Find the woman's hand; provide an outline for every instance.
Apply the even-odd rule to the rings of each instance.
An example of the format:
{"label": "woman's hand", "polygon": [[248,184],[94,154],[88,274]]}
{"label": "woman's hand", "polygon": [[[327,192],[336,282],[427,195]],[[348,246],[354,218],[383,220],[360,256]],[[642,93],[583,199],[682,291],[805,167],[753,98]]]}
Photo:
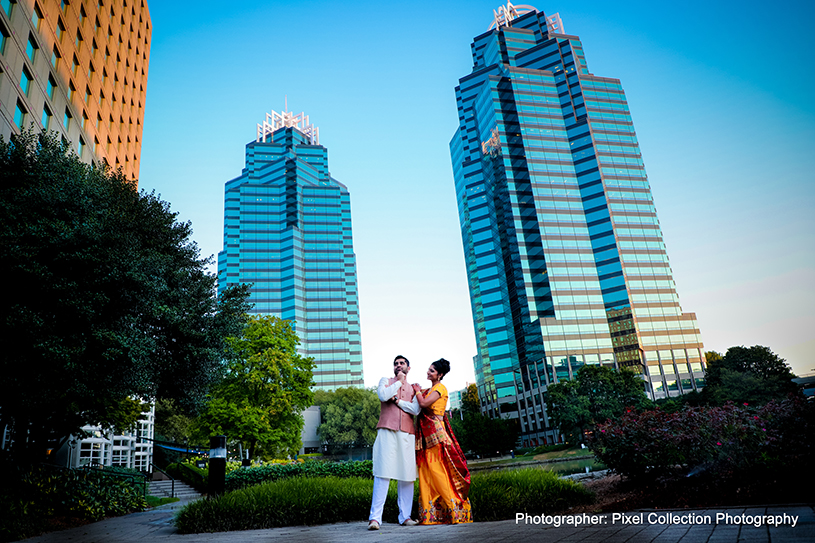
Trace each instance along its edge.
{"label": "woman's hand", "polygon": [[418,384],[415,383],[411,385],[413,389],[416,394],[420,394],[421,392],[421,386]]}

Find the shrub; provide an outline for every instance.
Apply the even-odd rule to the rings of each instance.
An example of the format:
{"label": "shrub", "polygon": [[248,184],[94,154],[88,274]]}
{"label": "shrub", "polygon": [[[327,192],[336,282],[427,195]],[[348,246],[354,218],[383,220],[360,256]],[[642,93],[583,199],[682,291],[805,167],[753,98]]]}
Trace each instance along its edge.
{"label": "shrub", "polygon": [[563,510],[576,505],[593,503],[593,494],[583,486],[570,480],[560,478],[552,472],[537,468],[529,468],[514,470],[502,470],[473,474],[469,497],[472,505],[473,517],[476,522],[503,520],[515,518],[515,513],[521,512],[533,515],[546,514]]}
{"label": "shrub", "polygon": [[670,413],[658,409],[639,413],[628,412],[621,419],[600,424],[590,437],[590,446],[599,460],[615,471],[632,478],[662,474],[680,469],[691,475],[704,471],[716,476],[728,476],[751,471],[791,467],[805,458],[812,458],[815,436],[815,404],[796,398],[771,402],[758,409],[730,403],[722,407],[690,407]]}
{"label": "shrub", "polygon": [[[295,525],[307,525],[368,520],[370,510],[373,482],[369,477],[305,477],[300,476],[265,483],[231,492],[217,498],[192,502],[179,513],[176,523],[181,533],[191,533],[268,528]],[[592,503],[593,495],[581,485],[558,477],[545,470],[532,468],[473,475],[470,496],[475,521],[486,521],[512,519],[517,512],[540,514],[563,510],[574,505]],[[391,483],[382,520],[388,522],[397,522],[396,485]],[[418,483],[414,490],[418,494]]]}
{"label": "shrub", "polygon": [[186,463],[175,463],[169,465],[166,469],[167,473],[173,477],[182,481],[192,487],[199,492],[206,493],[208,489],[208,468],[198,468],[197,466]]}
{"label": "shrub", "polygon": [[[370,511],[373,480],[358,477],[344,478],[328,476],[324,477],[297,477],[276,481],[271,481],[225,494],[212,499],[196,501],[183,508],[175,521],[180,533],[192,533],[258,529],[295,525],[308,525],[367,520]],[[385,505],[384,521],[396,523],[397,513],[395,485],[391,485]]]}
{"label": "shrub", "polygon": [[5,474],[0,489],[0,541],[11,541],[34,535],[47,529],[50,518],[67,517],[84,521],[98,521],[105,517],[121,515],[143,509],[147,506],[142,490],[141,481],[117,477],[102,471],[64,470],[42,467],[34,467],[23,470],[11,468],[11,472]]}
{"label": "shrub", "polygon": [[249,467],[228,473],[226,477],[225,486],[227,491],[233,490],[270,481],[275,481],[295,477],[325,477],[330,476],[342,478],[353,477],[372,479],[372,461],[335,462],[322,462],[316,461],[288,464],[275,464],[253,467]]}

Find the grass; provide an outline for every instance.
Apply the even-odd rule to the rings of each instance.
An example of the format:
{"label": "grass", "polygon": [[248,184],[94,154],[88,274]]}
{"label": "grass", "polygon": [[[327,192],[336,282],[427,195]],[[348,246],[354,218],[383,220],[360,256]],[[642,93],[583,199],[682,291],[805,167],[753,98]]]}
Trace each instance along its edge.
{"label": "grass", "polygon": [[[341,522],[366,521],[370,510],[373,480],[360,478],[315,477],[311,478],[300,477],[265,483],[231,492],[217,498],[192,502],[180,512],[176,521],[180,533],[213,532],[269,528],[297,525],[310,525]],[[540,514],[563,510],[574,505],[592,503],[593,494],[577,483],[561,479],[552,473],[541,469],[522,469],[509,471],[473,474],[470,495],[475,521],[513,519],[517,512]],[[384,522],[396,522],[397,512],[395,483],[391,483],[383,517]]]}

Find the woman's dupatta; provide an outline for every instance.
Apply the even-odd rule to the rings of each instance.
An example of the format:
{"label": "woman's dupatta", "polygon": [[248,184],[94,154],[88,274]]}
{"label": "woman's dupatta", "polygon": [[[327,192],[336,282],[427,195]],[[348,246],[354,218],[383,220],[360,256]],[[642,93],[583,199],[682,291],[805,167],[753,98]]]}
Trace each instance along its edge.
{"label": "woman's dupatta", "polygon": [[462,502],[467,499],[471,480],[465,457],[452,430],[447,414],[439,415],[432,414],[423,409],[417,417],[416,428],[416,460],[419,465],[427,462],[426,450],[437,445],[441,445],[442,458],[446,465],[452,485]]}

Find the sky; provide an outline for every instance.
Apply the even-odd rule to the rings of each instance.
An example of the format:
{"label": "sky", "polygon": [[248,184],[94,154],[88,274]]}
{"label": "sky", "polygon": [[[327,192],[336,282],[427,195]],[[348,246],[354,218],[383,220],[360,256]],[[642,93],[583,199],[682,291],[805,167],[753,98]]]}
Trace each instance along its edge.
{"label": "sky", "polygon": [[[216,258],[223,245],[223,199],[225,182],[241,174],[246,144],[254,140],[257,126],[269,111],[304,112],[320,130],[320,143],[328,149],[330,174],[349,188],[357,265],[365,385],[372,386],[391,372],[393,357],[400,353],[412,360],[414,382],[424,382],[427,364],[443,356],[452,362],[445,384],[453,391],[475,381],[472,360],[476,351],[449,149],[458,122],[454,86],[472,70],[471,39],[488,30],[500,0],[450,0],[446,2],[244,1],[232,4],[203,0],[150,0],[152,35],[139,186],[169,202],[181,221],[190,221],[202,255]],[[787,360],[797,374],[815,373],[815,100],[815,2],[783,0],[772,5],[751,1],[629,2],[541,0],[531,5],[548,14],[559,13],[566,33],[581,37],[590,73],[620,79],[627,96],[683,310],[696,313],[706,350],[724,352],[733,345],[765,345]]]}

